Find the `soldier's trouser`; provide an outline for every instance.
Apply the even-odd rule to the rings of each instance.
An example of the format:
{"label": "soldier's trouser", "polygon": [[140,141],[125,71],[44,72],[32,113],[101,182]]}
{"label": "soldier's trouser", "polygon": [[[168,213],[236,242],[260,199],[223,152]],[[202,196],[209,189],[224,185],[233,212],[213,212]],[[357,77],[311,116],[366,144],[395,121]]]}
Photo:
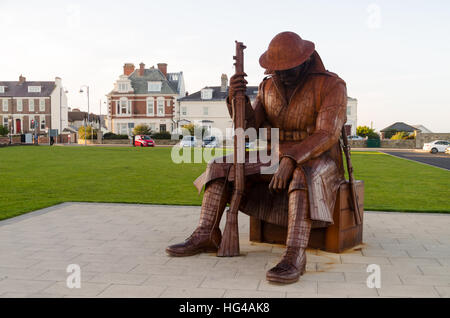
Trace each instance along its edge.
{"label": "soldier's trouser", "polygon": [[296,170],[295,173],[301,175],[297,175],[297,181],[299,177],[302,185],[297,187],[289,193],[288,218],[288,228],[286,244],[289,247],[307,248],[308,244],[312,222],[309,216],[309,207],[305,174],[300,170]]}
{"label": "soldier's trouser", "polygon": [[215,228],[219,227],[221,217],[226,206],[228,198],[228,191],[227,186],[224,179],[217,179],[209,183],[206,187],[202,202],[201,212],[198,226],[197,231],[204,233],[209,233]]}

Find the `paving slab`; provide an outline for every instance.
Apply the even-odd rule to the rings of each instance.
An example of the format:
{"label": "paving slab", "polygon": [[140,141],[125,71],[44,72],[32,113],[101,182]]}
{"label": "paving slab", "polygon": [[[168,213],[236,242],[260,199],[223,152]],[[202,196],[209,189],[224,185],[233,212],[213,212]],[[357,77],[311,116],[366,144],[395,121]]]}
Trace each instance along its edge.
{"label": "paving slab", "polygon": [[[189,297],[196,298],[219,297],[257,298],[276,297],[450,297],[450,214],[375,212],[365,212],[364,236],[362,245],[338,254],[312,249],[307,250],[307,272],[297,283],[286,285],[268,283],[265,278],[266,271],[276,264],[284,251],[284,246],[248,242],[249,218],[241,213],[239,217],[241,256],[232,258],[219,258],[212,252],[185,258],[171,258],[165,252],[165,246],[185,240],[197,225],[200,207],[127,204],[74,203],[69,202],[23,215],[0,222],[0,297]],[[67,279],[73,272],[66,272],[70,264],[80,265],[81,288],[68,288]],[[379,266],[381,286],[374,288],[367,287],[368,267],[371,263]]]}

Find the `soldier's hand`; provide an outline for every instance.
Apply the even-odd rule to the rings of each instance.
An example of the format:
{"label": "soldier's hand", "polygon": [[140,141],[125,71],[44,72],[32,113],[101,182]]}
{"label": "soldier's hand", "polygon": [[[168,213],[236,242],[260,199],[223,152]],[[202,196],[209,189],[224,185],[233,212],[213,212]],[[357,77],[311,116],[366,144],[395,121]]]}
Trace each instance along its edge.
{"label": "soldier's hand", "polygon": [[286,188],[288,184],[296,167],[296,162],[292,159],[287,157],[283,157],[280,162],[280,164],[269,185],[269,190],[272,192],[278,192]]}
{"label": "soldier's hand", "polygon": [[240,91],[246,92],[246,86],[247,82],[244,77],[248,75],[245,73],[237,73],[230,78],[229,94],[228,94],[230,104],[234,96],[235,92]]}

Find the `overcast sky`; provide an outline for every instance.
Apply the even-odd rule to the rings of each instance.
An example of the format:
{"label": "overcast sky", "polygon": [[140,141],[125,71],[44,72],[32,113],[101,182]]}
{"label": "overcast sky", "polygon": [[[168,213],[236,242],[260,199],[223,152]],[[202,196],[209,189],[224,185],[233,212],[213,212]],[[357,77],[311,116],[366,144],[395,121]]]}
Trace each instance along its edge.
{"label": "overcast sky", "polygon": [[[223,72],[230,77],[233,73],[234,40],[243,41],[247,46],[245,53],[245,67],[250,85],[258,85],[264,75],[257,61],[274,35],[283,31],[292,31],[315,43],[327,69],[340,75],[347,83],[348,95],[358,99],[358,125],[370,125],[379,130],[397,121],[402,121],[408,124],[422,124],[434,132],[450,132],[450,1],[256,1],[211,0],[205,1],[91,1],[18,1],[0,0],[0,80],[17,80],[21,73],[29,80],[53,80],[55,76],[60,76],[69,92],[69,106],[87,110],[86,96],[78,93],[81,85],[89,85],[91,92],[91,111],[99,113],[99,103],[112,88],[114,82],[122,72],[124,62],[145,63],[147,67],[162,62],[168,63],[168,72],[184,71],[187,92],[193,93],[205,86],[220,85],[220,77]],[[102,113],[107,112],[104,104]]]}

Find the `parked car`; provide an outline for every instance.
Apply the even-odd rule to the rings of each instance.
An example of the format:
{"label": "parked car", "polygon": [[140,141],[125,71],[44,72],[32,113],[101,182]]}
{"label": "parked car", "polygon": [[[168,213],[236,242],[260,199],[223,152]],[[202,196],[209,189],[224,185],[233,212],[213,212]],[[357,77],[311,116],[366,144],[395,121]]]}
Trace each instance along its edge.
{"label": "parked car", "polygon": [[218,147],[218,141],[216,137],[214,136],[208,136],[203,139],[202,147],[213,148]]}
{"label": "parked car", "polygon": [[348,140],[364,140],[366,139],[362,137],[357,135],[350,135],[352,136],[348,136]]}
{"label": "parked car", "polygon": [[245,144],[245,148],[248,149],[255,149],[255,142],[250,142],[246,141]]}
{"label": "parked car", "polygon": [[197,140],[195,136],[184,136],[181,141],[180,143],[181,147],[195,147],[197,144]]}
{"label": "parked car", "polygon": [[429,143],[425,143],[423,147],[423,150],[430,152],[434,154],[440,152],[445,152],[448,147],[450,146],[450,142],[441,140],[436,140],[434,141]]}
{"label": "parked car", "polygon": [[155,144],[154,140],[149,137],[151,136],[145,135],[137,135],[135,136],[134,137],[134,146],[149,147],[154,147],[155,145]]}

